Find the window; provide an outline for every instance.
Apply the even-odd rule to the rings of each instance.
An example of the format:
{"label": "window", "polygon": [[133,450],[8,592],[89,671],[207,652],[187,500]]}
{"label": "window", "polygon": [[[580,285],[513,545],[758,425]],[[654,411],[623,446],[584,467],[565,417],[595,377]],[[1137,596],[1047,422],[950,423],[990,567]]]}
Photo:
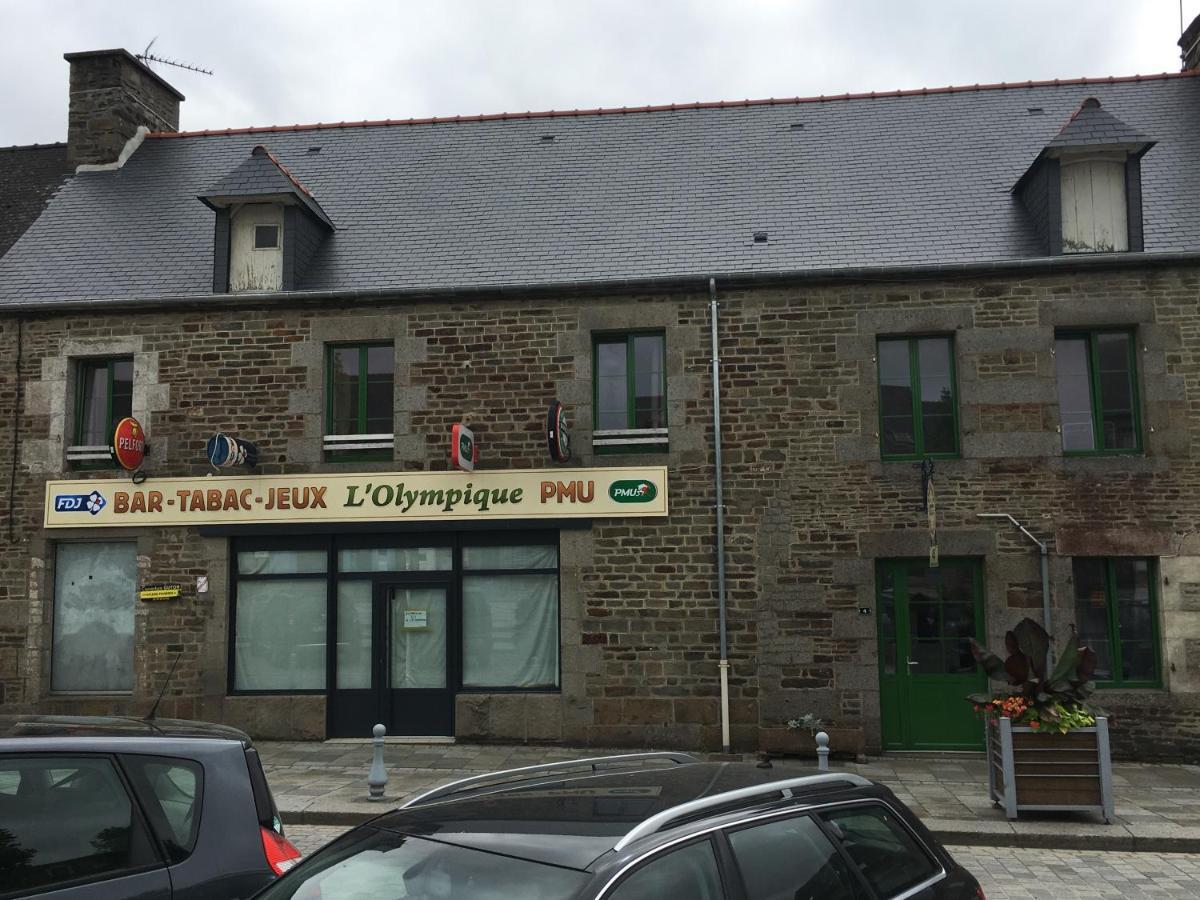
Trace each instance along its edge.
{"label": "window", "polygon": [[597,337],[594,342],[594,394],[595,426],[592,443],[598,451],[663,450],[667,443],[665,336],[659,332]]}
{"label": "window", "polygon": [[880,805],[871,805],[851,808],[831,813],[825,816],[849,857],[879,896],[892,897],[903,893],[940,874],[940,868],[892,811]]}
{"label": "window", "polygon": [[254,236],[254,249],[258,250],[263,249],[278,249],[279,245],[279,225],[265,225],[259,224],[255,225]]}
{"label": "window", "polygon": [[[608,896],[615,900],[661,900],[673,897],[685,897],[691,900],[722,900],[725,896],[711,842],[705,840],[658,856],[635,870]],[[788,900],[794,896],[789,892]]]}
{"label": "window", "polygon": [[326,684],[327,550],[245,550],[237,553],[238,576],[235,599],[233,658],[233,689],[237,691],[324,691]]}
{"label": "window", "polygon": [[393,344],[361,344],[357,345],[333,345],[328,348],[327,365],[327,424],[325,442],[326,457],[332,460],[354,460],[391,459],[394,442],[393,388],[394,348]]}
{"label": "window", "polygon": [[884,459],[908,459],[955,456],[959,453],[953,346],[949,336],[879,339],[877,347],[879,379],[881,452]]}
{"label": "window", "polygon": [[79,361],[77,372],[77,396],[75,425],[73,446],[68,449],[68,459],[76,465],[108,465],[111,459],[109,449],[116,424],[122,419],[132,415],[133,361],[131,357]]}
{"label": "window", "polygon": [[1091,648],[1097,655],[1097,667],[1094,677],[1098,684],[1108,687],[1157,687],[1161,684],[1156,603],[1152,560],[1142,558],[1108,558],[1078,557],[1073,559],[1073,577],[1075,593],[1076,626],[1081,643]]}
{"label": "window", "polygon": [[88,691],[127,692],[133,690],[133,629],[137,573],[135,545],[131,543],[61,543],[56,548],[51,690],[69,692]]}
{"label": "window", "polygon": [[1134,334],[1126,330],[1065,333],[1056,336],[1055,349],[1062,443],[1064,453],[1135,453],[1141,451],[1141,442],[1136,375]]}
{"label": "window", "polygon": [[1126,173],[1126,153],[1094,153],[1084,157],[1064,157],[1061,162],[1062,247],[1064,253],[1115,252],[1129,250],[1129,243],[1125,177]]}
{"label": "window", "polygon": [[806,815],[755,825],[730,832],[729,840],[746,889],[747,900],[852,900],[858,896],[854,877],[845,861],[817,823]]}
{"label": "window", "polygon": [[137,785],[138,791],[147,802],[146,810],[155,830],[161,837],[173,862],[179,862],[188,856],[194,848],[199,829],[202,768],[195,762],[188,760],[137,755],[122,756],[123,765]]}
{"label": "window", "polygon": [[463,657],[463,687],[557,688],[559,675],[558,552],[554,545],[512,546],[464,546],[462,551]]}
{"label": "window", "polygon": [[0,760],[0,784],[15,786],[12,792],[0,790],[0,893],[4,896],[27,896],[64,883],[97,882],[157,864],[151,843],[134,811],[133,804],[112,762],[104,757],[5,757]]}

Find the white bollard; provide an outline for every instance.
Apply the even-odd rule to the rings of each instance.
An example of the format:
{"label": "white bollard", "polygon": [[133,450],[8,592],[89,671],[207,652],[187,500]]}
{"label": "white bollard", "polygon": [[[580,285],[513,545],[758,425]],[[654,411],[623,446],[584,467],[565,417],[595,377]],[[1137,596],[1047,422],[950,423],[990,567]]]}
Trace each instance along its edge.
{"label": "white bollard", "polygon": [[826,732],[822,731],[815,734],[815,740],[817,747],[816,751],[818,759],[818,769],[824,771],[829,770],[829,737]]}
{"label": "white bollard", "polygon": [[387,729],[381,724],[376,724],[373,728],[373,758],[371,768],[367,779],[369,791],[368,796],[368,801],[381,801],[385,799],[384,793],[388,778],[384,765],[383,758],[384,737]]}

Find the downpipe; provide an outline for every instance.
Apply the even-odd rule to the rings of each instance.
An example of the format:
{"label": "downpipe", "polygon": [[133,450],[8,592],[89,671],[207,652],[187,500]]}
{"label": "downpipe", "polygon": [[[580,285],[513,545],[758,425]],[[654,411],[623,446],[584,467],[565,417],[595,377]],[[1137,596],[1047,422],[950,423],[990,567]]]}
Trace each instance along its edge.
{"label": "downpipe", "polygon": [[718,305],[715,278],[709,278],[714,445],[717,583],[719,622],[719,651],[720,705],[722,748],[727,754],[731,748],[729,686],[729,666],[727,642],[726,586],[725,559],[722,439],[719,378],[720,368],[718,341]]}
{"label": "downpipe", "polygon": [[1038,546],[1040,553],[1040,564],[1041,572],[1043,628],[1052,638],[1048,651],[1048,665],[1052,668],[1055,663],[1056,656],[1053,645],[1053,631],[1051,617],[1051,605],[1048,560],[1048,543],[1037,538],[1009,513],[978,513],[976,517],[987,518],[1001,518],[1007,520]]}

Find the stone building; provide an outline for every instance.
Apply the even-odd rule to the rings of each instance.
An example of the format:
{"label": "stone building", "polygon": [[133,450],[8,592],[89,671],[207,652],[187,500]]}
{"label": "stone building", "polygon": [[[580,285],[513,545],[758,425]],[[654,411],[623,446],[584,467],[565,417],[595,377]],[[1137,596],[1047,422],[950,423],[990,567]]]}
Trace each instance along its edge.
{"label": "stone building", "polygon": [[[1055,634],[1077,627],[1102,658],[1102,699],[1123,752],[1182,756],[1200,749],[1199,317],[1200,281],[1200,82],[1197,72],[757,102],[193,132],[112,113],[118,107],[177,117],[179,95],[123,51],[72,55],[71,159],[86,162],[0,262],[0,445],[10,481],[0,522],[0,688],[5,711],[143,713],[166,687],[160,714],[228,721],[266,738],[359,735],[381,720],[391,733],[596,744],[788,749],[788,719],[820,715],[841,751],[979,748],[983,733],[962,696],[983,684],[965,650],[967,636],[997,642],[1020,617],[1049,615]],[[132,414],[150,449],[133,479],[108,458],[114,426]],[[480,456],[473,471],[456,471],[447,456],[456,423],[472,430]],[[557,400],[569,417],[570,459],[553,459],[547,433]],[[254,465],[223,465],[231,436],[255,445]],[[1044,598],[1039,548],[1007,515],[1047,546]]]}

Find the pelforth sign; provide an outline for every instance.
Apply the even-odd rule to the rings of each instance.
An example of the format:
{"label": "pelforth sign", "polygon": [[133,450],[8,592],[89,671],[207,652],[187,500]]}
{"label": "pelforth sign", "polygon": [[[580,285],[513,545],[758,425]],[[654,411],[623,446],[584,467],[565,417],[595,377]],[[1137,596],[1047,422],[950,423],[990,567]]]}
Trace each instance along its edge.
{"label": "pelforth sign", "polygon": [[419,473],[421,472],[150,479],[138,485],[125,480],[49,481],[46,486],[45,523],[46,528],[89,528],[145,526],[426,521],[462,521],[536,519],[660,517],[668,514],[667,468],[613,468]]}

